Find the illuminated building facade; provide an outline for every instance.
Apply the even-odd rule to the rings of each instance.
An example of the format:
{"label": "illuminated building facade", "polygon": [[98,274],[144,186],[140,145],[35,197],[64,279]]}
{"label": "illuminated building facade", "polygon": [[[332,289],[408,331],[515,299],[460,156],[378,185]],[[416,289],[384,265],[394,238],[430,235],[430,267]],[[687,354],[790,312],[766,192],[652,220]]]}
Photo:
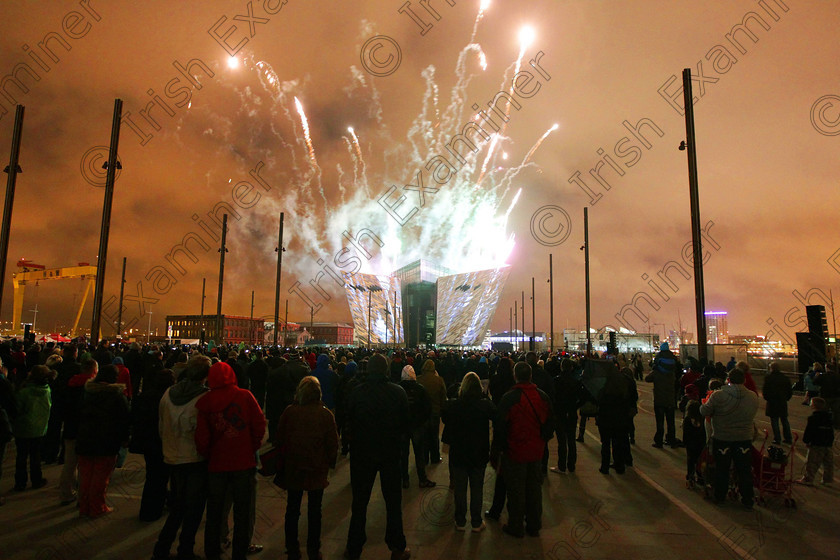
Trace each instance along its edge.
{"label": "illuminated building facade", "polygon": [[415,346],[427,345],[478,346],[482,344],[509,274],[509,268],[505,267],[475,272],[455,274],[450,270],[426,260],[419,260],[399,269],[389,276],[381,276],[358,273],[344,273],[345,289],[354,325],[356,344]]}
{"label": "illuminated building facade", "polygon": [[707,336],[707,342],[710,344],[729,344],[729,337],[727,319],[727,312],[723,311],[711,311],[705,313]]}

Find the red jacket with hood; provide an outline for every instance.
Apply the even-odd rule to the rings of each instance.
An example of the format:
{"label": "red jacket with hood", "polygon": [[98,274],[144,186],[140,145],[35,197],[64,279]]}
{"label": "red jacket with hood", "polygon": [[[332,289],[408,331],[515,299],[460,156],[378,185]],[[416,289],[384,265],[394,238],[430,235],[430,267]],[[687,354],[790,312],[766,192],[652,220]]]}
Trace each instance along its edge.
{"label": "red jacket with hood", "polygon": [[198,412],[195,439],[198,453],[208,459],[208,472],[224,472],[244,470],[256,467],[256,453],[260,447],[265,433],[266,421],[260,406],[250,391],[238,387],[235,373],[227,363],[221,362],[210,367],[207,382],[210,390],[196,402],[196,408]]}

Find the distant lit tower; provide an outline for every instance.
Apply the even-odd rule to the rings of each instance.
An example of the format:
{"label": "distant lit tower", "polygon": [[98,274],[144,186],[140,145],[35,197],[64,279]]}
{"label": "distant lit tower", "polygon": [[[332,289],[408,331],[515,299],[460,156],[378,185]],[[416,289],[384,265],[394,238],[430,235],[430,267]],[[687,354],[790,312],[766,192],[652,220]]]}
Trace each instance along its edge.
{"label": "distant lit tower", "polygon": [[727,312],[723,311],[705,311],[707,330],[707,340],[709,344],[729,344],[729,339],[727,316]]}

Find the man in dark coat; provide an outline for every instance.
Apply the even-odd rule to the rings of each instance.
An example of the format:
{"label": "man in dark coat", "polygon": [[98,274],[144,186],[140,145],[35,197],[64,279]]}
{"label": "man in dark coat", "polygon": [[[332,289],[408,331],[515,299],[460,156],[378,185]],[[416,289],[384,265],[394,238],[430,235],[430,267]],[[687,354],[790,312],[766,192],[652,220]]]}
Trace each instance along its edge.
{"label": "man in dark coat", "polygon": [[400,469],[400,453],[402,440],[409,432],[409,407],[407,395],[402,387],[389,381],[389,365],[386,357],[380,354],[374,354],[369,361],[365,380],[349,396],[347,410],[348,422],[352,428],[353,439],[350,457],[350,472],[353,501],[345,558],[351,560],[359,559],[366,539],[365,530],[367,508],[376,475],[380,475],[380,483],[386,507],[386,530],[385,541],[391,551],[391,560],[408,560],[410,554],[403,529],[401,506]]}
{"label": "man in dark coat", "polygon": [[[653,447],[658,448],[663,448],[663,433],[665,437],[664,444],[674,447],[679,447],[680,443],[675,436],[676,372],[677,362],[666,341],[660,345],[660,350],[655,357],[651,373],[645,377],[645,381],[654,383],[654,412],[656,424]],[[667,421],[667,435],[665,431],[665,425]]]}
{"label": "man in dark coat", "polygon": [[259,350],[254,351],[255,358],[247,367],[247,373],[250,383],[250,389],[263,410],[265,406],[266,384],[269,367],[267,363],[263,358],[263,352]]}
{"label": "man in dark coat", "polygon": [[409,434],[404,438],[402,446],[401,465],[403,488],[409,488],[409,476],[408,461],[410,444],[414,449],[415,463],[420,487],[423,488],[436,486],[435,482],[429,480],[426,475],[425,466],[424,445],[428,422],[431,417],[431,401],[427,392],[416,380],[416,374],[412,365],[406,365],[401,372],[401,380],[399,384],[406,392],[409,404],[410,426]]}
{"label": "man in dark coat", "polygon": [[[788,444],[792,442],[791,428],[788,419],[788,402],[792,397],[792,385],[786,375],[782,373],[778,362],[772,362],[769,367],[769,374],[765,377],[762,392],[763,397],[766,402],[765,414],[769,417],[774,437],[773,443],[778,444],[782,441],[782,432],[784,436],[784,442]],[[779,425],[781,421],[781,431]]]}
{"label": "man in dark coat", "polygon": [[820,389],[820,395],[826,402],[827,408],[832,414],[835,429],[840,429],[840,374],[836,370],[836,365],[832,363],[827,363],[824,372],[816,376],[814,382]]}
{"label": "man in dark coat", "polygon": [[556,432],[558,443],[558,461],[556,467],[551,467],[551,471],[557,473],[574,472],[576,463],[576,447],[575,438],[578,416],[578,410],[585,401],[585,389],[580,381],[575,375],[574,361],[564,358],[561,364],[561,373],[554,381],[555,390],[554,407],[556,418]]}
{"label": "man in dark coat", "polygon": [[69,379],[78,374],[81,370],[80,366],[76,360],[77,348],[74,344],[67,344],[62,351],[62,362],[56,366],[57,377],[51,383],[53,394],[53,405],[50,411],[50,417],[47,434],[44,439],[42,450],[42,458],[46,464],[52,464],[63,460],[63,451],[61,445],[61,434],[64,417],[64,395]]}

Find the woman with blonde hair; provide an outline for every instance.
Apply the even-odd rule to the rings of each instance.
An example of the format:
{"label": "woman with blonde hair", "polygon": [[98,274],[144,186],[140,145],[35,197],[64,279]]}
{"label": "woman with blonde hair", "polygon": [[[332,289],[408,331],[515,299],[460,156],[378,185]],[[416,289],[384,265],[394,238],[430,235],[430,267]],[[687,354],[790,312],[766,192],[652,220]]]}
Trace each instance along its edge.
{"label": "woman with blonde hair", "polygon": [[483,501],[483,489],[485,470],[490,457],[489,425],[496,413],[496,406],[483,394],[480,379],[476,373],[470,372],[464,376],[460,386],[457,399],[449,401],[443,412],[444,432],[444,442],[450,445],[449,460],[450,475],[454,492],[455,508],[455,530],[465,532],[467,508],[467,487],[469,483],[470,495],[469,510],[473,532],[481,532],[485,527],[481,512]]}
{"label": "woman with blonde hair", "polygon": [[334,417],[321,400],[321,385],[315,376],[305,376],[298,385],[294,403],[286,408],[280,417],[274,442],[275,446],[281,449],[283,460],[282,471],[278,473],[277,483],[289,492],[285,520],[285,535],[287,554],[290,560],[297,560],[302,557],[298,537],[298,524],[303,493],[308,492],[308,526],[307,553],[310,560],[320,560],[321,508],[324,490],[328,485],[328,470],[335,467],[338,454],[338,435]]}

